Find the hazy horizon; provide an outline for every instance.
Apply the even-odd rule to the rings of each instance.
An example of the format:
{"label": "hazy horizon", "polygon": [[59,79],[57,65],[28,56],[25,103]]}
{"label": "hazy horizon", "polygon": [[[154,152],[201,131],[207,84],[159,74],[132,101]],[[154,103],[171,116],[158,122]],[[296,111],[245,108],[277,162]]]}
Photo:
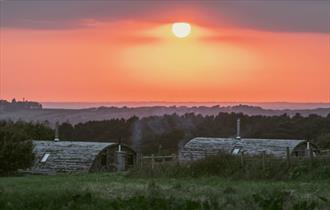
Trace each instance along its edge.
{"label": "hazy horizon", "polygon": [[245,105],[258,106],[267,109],[305,109],[326,108],[330,108],[330,102],[315,102],[311,103],[301,102],[215,102],[187,102],[180,102],[158,101],[121,101],[87,102],[83,102],[75,101],[77,102],[55,101],[49,102],[43,101],[45,102],[40,102],[44,108],[54,108],[75,109],[90,108],[104,106],[110,106],[121,107],[125,106],[130,107],[135,107],[158,106],[190,106],[188,107],[195,106],[215,106],[217,105],[222,106],[226,106]]}

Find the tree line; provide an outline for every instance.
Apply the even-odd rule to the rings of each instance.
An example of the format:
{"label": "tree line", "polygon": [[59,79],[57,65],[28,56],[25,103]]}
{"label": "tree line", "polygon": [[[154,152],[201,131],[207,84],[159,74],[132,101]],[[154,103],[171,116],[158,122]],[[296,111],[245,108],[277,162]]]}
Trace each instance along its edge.
{"label": "tree line", "polygon": [[314,115],[310,115],[306,117],[297,114],[291,117],[285,114],[280,116],[252,116],[234,113],[220,113],[217,115],[203,116],[198,114],[191,113],[182,115],[173,114],[171,115],[155,116],[142,118],[134,117],[127,119],[115,119],[100,121],[92,121],[73,125],[69,123],[62,123],[59,128],[60,138],[65,140],[82,141],[120,141],[129,145],[140,152],[145,153],[176,153],[180,146],[194,137],[235,137],[236,133],[236,121],[239,117],[241,121],[241,137],[252,138],[293,139],[304,139],[312,141],[322,148],[330,148],[330,114],[325,117]]}
{"label": "tree line", "polygon": [[27,101],[24,99],[21,101],[16,101],[15,97],[11,102],[10,102],[6,100],[0,100],[0,111],[11,111],[9,112],[20,110],[41,110],[43,105],[37,102],[31,101]]}

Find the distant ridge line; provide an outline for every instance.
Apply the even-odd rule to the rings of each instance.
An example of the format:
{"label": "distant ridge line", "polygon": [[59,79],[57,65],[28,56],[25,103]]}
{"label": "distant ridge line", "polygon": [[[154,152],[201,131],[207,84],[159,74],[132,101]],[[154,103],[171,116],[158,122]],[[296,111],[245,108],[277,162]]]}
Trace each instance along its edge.
{"label": "distant ridge line", "polygon": [[92,108],[105,106],[108,107],[125,107],[123,106],[130,107],[140,107],[163,106],[186,106],[190,107],[197,106],[207,106],[207,107],[219,105],[220,106],[231,106],[242,105],[257,106],[268,109],[305,109],[326,108],[330,108],[330,102],[317,102],[313,103],[309,102],[179,102],[153,101],[137,102],[131,101],[133,102],[41,102],[42,106],[46,108],[64,108],[73,109]]}

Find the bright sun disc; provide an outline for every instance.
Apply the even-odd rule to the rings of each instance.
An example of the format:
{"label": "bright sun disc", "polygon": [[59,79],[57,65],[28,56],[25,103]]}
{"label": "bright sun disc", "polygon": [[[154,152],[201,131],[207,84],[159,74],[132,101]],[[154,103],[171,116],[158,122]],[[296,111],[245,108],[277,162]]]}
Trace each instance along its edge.
{"label": "bright sun disc", "polygon": [[172,31],[175,36],[181,38],[187,37],[190,33],[191,32],[191,28],[190,24],[181,22],[179,23],[174,23],[172,26]]}

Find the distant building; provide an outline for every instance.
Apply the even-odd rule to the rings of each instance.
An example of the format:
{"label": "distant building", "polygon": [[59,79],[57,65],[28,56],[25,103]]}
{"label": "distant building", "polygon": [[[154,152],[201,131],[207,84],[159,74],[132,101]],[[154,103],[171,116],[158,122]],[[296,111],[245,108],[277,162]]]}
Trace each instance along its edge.
{"label": "distant building", "polygon": [[33,166],[29,170],[30,173],[45,174],[90,172],[113,171],[119,171],[126,170],[134,165],[136,160],[136,154],[134,150],[127,146],[116,143],[83,142],[81,141],[60,141],[57,138],[56,141],[41,141],[35,140],[33,141],[34,151],[36,158]]}
{"label": "distant building", "polygon": [[305,140],[295,140],[273,139],[264,139],[242,138],[212,138],[198,137],[193,139],[186,143],[180,151],[179,157],[181,161],[192,160],[196,160],[204,158],[210,155],[214,155],[220,152],[236,155],[243,153],[246,155],[261,155],[264,151],[266,155],[272,155],[275,157],[284,158],[287,154],[287,149],[289,147],[290,155],[295,156],[302,156],[309,155],[309,150],[310,148],[315,156],[318,151],[317,146]]}

